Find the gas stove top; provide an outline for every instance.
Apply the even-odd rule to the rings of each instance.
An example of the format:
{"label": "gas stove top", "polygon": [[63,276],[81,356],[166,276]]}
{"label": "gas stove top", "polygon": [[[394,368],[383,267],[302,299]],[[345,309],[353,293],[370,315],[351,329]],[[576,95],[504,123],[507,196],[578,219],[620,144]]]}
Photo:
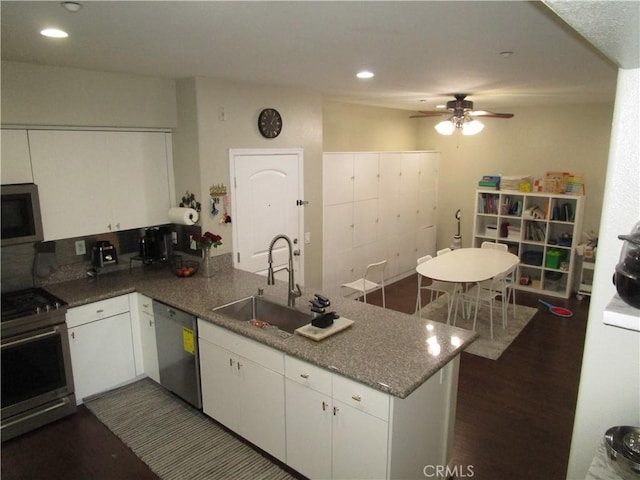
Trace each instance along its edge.
{"label": "gas stove top", "polygon": [[43,289],[38,287],[25,289],[1,294],[1,329],[3,338],[9,332],[31,329],[64,322],[67,308],[67,303]]}

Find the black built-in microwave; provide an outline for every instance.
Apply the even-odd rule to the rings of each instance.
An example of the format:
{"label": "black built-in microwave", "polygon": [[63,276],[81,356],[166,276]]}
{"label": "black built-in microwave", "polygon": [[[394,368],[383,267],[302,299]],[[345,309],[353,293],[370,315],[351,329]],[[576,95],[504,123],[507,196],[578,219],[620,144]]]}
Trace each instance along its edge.
{"label": "black built-in microwave", "polygon": [[4,246],[43,241],[43,232],[38,191],[38,186],[32,183],[0,185],[1,199],[1,245]]}

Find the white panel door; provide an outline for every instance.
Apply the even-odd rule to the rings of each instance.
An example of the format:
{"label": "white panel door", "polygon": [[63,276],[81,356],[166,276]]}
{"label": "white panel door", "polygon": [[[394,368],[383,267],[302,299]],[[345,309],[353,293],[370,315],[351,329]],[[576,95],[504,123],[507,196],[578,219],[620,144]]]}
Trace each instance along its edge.
{"label": "white panel door", "polygon": [[354,180],[354,194],[353,201],[358,201],[378,198],[379,192],[379,153],[355,153],[353,170]]}
{"label": "white panel door", "polygon": [[332,418],[331,397],[290,380],[286,379],[286,412],[287,464],[310,479],[330,479],[332,467],[331,450]]}
{"label": "white panel door", "polygon": [[353,246],[356,247],[377,241],[378,237],[378,220],[379,216],[378,207],[378,200],[375,198],[367,200],[357,201],[353,203]]}
{"label": "white panel door", "polygon": [[332,205],[349,202],[353,201],[354,176],[353,153],[330,153],[323,155],[323,201],[324,205]]}
{"label": "white panel door", "polygon": [[388,429],[388,423],[378,418],[365,413],[334,399],[332,459],[333,457],[333,479],[382,479],[387,477]]}
{"label": "white panel door", "polygon": [[[232,211],[234,242],[234,267],[259,274],[266,274],[268,266],[268,247],[275,236],[281,234],[288,236],[297,252],[294,256],[294,269],[297,283],[303,285],[303,247],[304,207],[298,204],[298,200],[303,200],[303,157],[302,150],[230,150],[230,169],[233,179]],[[285,241],[280,240],[273,246],[273,268],[288,265],[288,249]],[[277,278],[287,279],[287,271],[282,271],[277,274]]]}

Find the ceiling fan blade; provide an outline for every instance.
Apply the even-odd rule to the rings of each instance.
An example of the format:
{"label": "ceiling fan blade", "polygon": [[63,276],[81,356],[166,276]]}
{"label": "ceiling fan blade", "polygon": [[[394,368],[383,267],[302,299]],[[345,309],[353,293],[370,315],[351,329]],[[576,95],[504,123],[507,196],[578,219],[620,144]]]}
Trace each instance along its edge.
{"label": "ceiling fan blade", "polygon": [[493,113],[495,112],[476,110],[478,111],[473,111],[469,112],[470,117],[471,116],[480,116],[498,118],[510,118],[514,117],[514,114],[506,113]]}
{"label": "ceiling fan blade", "polygon": [[419,115],[414,115],[409,118],[413,118],[430,117],[440,116],[444,116],[451,115],[451,112],[447,111],[418,111]]}

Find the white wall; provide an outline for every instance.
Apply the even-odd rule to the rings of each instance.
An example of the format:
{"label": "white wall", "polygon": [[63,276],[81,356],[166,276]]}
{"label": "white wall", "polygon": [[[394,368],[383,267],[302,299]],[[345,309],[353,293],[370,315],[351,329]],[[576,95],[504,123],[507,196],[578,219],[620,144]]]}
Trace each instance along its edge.
{"label": "white wall", "polygon": [[[198,200],[203,202],[201,221],[203,231],[211,231],[223,236],[223,245],[213,253],[220,254],[232,251],[232,229],[230,224],[219,225],[220,216],[211,216],[208,212],[209,187],[213,184],[224,183],[230,191],[229,162],[229,149],[254,148],[302,148],[304,152],[304,186],[305,198],[309,203],[305,207],[305,231],[311,234],[311,243],[305,246],[305,285],[319,288],[322,284],[322,100],[319,93],[209,78],[195,78],[194,91],[190,91],[189,81],[179,82],[178,95],[179,100],[178,111],[188,110],[187,117],[189,122],[193,121],[192,115],[196,115],[197,133],[188,133],[189,138],[197,138],[198,165],[200,176],[198,185],[192,187]],[[276,139],[264,139],[257,130],[258,113],[265,107],[275,107],[283,116],[283,131]],[[192,168],[194,149],[186,142],[178,141],[178,148],[174,148],[174,164],[176,171],[176,183],[185,186],[187,175],[177,172],[182,168]],[[181,124],[175,132],[179,139],[183,135],[182,128],[193,130],[194,124]],[[219,115],[224,108],[224,121]],[[178,196],[185,193],[177,189]],[[195,104],[192,96],[195,92]]]}
{"label": "white wall", "polygon": [[1,95],[2,100],[1,111],[2,124],[25,125],[115,127],[158,128],[173,128],[177,125],[175,82],[171,80],[136,75],[101,72],[3,61],[1,66],[2,70]]}
{"label": "white wall", "polygon": [[611,426],[622,425],[640,425],[640,333],[603,325],[602,320],[603,311],[615,292],[612,276],[620,254],[622,243],[616,235],[629,233],[640,217],[640,69],[619,71],[605,191],[599,237],[598,250],[585,344],[581,376],[567,476],[568,479],[583,479],[606,430]]}

